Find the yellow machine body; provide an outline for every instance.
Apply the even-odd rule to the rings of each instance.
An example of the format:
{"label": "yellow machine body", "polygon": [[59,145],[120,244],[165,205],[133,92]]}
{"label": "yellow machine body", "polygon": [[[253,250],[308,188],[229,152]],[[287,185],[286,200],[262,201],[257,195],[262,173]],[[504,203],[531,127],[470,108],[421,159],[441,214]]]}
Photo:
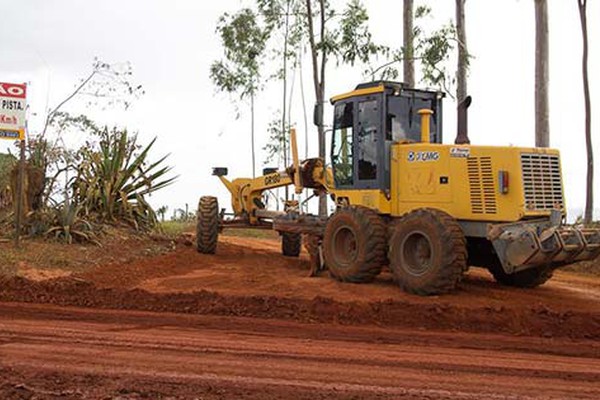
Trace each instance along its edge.
{"label": "yellow machine body", "polygon": [[381,190],[364,189],[332,190],[339,202],[365,206],[395,217],[420,208],[427,207],[438,209],[451,215],[458,220],[498,222],[515,222],[526,218],[548,216],[555,209],[564,214],[566,209],[563,193],[559,152],[553,149],[439,144],[427,143],[395,144],[391,147],[391,177],[389,194]]}
{"label": "yellow machine body", "polygon": [[[581,229],[563,225],[566,215],[560,156],[556,149],[471,145],[468,140],[466,111],[470,97],[459,104],[456,144],[443,144],[442,92],[415,89],[395,82],[370,82],[356,86],[355,90],[332,98],[334,113],[329,168],[321,158],[298,161],[295,131],[291,132],[293,167],[252,179],[242,178],[229,181],[224,176],[227,170],[217,168],[213,173],[219,177],[231,194],[235,223],[258,227],[270,226],[279,232],[312,237],[312,255],[319,255],[318,243],[323,242],[325,264],[331,264],[342,275],[355,260],[356,274],[343,279],[358,281],[372,279],[371,272],[380,270],[380,265],[362,267],[358,257],[377,250],[379,263],[388,260],[386,250],[405,249],[397,253],[402,265],[418,265],[412,277],[417,279],[430,264],[422,260],[428,254],[419,247],[428,241],[430,251],[436,250],[430,243],[442,237],[455,237],[473,265],[487,266],[496,278],[512,284],[528,287],[542,283],[544,271],[579,261],[595,259],[600,253],[600,229]],[[294,184],[296,194],[307,188],[332,195],[338,207],[330,218],[302,214],[294,201],[287,205],[285,212],[268,211],[263,203],[264,191]],[[440,232],[431,230],[429,236],[418,229],[434,229],[422,221],[425,217],[437,221],[440,225],[457,227]],[[396,243],[389,235],[390,230],[410,238]],[[362,252],[356,250],[359,242],[370,243]],[[423,292],[437,294],[439,288],[434,285]],[[373,233],[368,241],[362,233],[372,228]],[[518,275],[523,270],[532,276]],[[449,287],[457,282],[453,276]],[[448,253],[461,253],[458,248]]]}

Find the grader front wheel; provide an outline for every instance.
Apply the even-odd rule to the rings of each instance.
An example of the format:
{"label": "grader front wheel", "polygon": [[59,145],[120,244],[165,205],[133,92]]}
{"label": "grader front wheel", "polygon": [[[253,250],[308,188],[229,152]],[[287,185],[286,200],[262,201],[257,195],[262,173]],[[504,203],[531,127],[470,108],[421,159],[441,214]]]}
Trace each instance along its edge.
{"label": "grader front wheel", "polygon": [[440,211],[429,209],[421,209],[405,214],[396,224],[390,240],[389,251],[390,267],[400,287],[407,292],[420,295],[429,295],[445,293],[452,291],[460,280],[463,273],[467,268],[467,259],[466,240],[458,223],[449,215]]}
{"label": "grader front wheel", "polygon": [[196,237],[197,251],[206,254],[213,254],[216,252],[219,229],[218,202],[216,197],[208,196],[204,196],[200,198],[198,207],[197,216]]}

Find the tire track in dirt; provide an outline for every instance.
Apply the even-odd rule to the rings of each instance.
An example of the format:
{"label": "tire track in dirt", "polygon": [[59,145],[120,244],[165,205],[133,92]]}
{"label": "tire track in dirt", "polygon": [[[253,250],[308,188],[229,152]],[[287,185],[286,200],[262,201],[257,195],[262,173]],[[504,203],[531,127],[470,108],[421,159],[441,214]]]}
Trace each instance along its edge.
{"label": "tire track in dirt", "polygon": [[[471,334],[426,332],[383,328],[374,326],[356,327],[322,324],[316,326],[276,320],[87,309],[21,304],[0,304],[0,394],[38,390],[62,394],[62,398],[92,398],[122,394],[130,398],[167,396],[213,398],[349,398],[510,399],[599,398],[600,361],[597,342]],[[563,347],[573,349],[560,355],[546,354],[545,349]],[[19,387],[18,378],[26,379],[26,385]]]}

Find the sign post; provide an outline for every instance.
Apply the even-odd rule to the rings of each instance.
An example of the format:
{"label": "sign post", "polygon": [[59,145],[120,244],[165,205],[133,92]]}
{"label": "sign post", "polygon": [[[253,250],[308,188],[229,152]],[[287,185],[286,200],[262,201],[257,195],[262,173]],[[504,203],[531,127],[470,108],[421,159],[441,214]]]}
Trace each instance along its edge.
{"label": "sign post", "polygon": [[25,165],[25,139],[26,117],[26,85],[0,82],[0,139],[15,140],[19,140],[20,154],[17,187],[17,196],[15,218],[15,246],[19,248],[23,209],[23,200]]}

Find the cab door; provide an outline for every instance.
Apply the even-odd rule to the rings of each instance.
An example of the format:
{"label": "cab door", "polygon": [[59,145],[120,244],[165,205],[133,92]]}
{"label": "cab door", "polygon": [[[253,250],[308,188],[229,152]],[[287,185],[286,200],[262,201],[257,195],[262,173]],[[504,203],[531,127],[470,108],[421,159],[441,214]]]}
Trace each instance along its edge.
{"label": "cab door", "polygon": [[380,182],[383,176],[384,170],[382,155],[382,149],[384,145],[382,133],[381,121],[382,115],[380,101],[380,96],[363,96],[355,99],[356,108],[355,133],[355,174],[356,178],[355,188],[360,189],[378,189],[381,187]]}

